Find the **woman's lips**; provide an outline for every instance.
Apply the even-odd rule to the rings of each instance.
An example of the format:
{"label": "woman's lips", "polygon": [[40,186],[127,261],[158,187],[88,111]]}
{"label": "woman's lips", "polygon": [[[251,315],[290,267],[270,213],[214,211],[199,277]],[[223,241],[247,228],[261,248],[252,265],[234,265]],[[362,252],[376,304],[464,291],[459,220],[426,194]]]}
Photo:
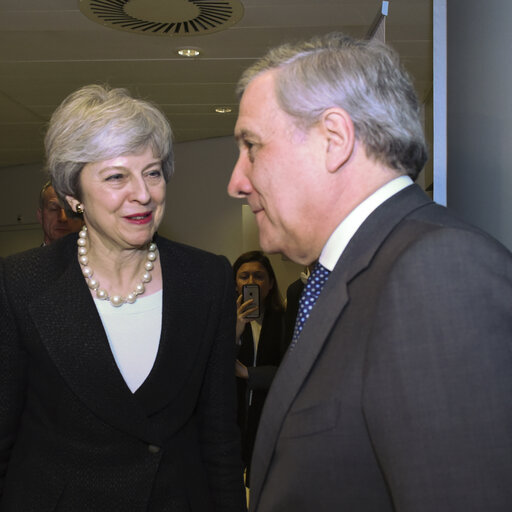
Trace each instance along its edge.
{"label": "woman's lips", "polygon": [[152,221],[152,212],[150,211],[151,212],[147,212],[130,215],[123,217],[129,222],[135,224],[146,224]]}

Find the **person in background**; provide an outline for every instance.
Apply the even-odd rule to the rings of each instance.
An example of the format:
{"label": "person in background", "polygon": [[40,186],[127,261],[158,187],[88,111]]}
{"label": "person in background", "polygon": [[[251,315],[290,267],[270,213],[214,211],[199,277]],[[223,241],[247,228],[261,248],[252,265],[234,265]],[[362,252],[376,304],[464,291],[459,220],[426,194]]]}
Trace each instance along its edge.
{"label": "person in background", "polygon": [[44,239],[42,245],[49,245],[54,241],[70,233],[78,232],[83,225],[83,221],[80,217],[66,213],[60,202],[50,181],[47,181],[41,189],[39,197],[39,206],[37,212],[37,218],[42,227]]}
{"label": "person in background", "polygon": [[[238,421],[242,434],[242,455],[246,470],[246,486],[250,487],[250,470],[252,453],[259,421],[267,393],[285,351],[283,332],[284,309],[275,274],[269,259],[260,251],[250,251],[239,256],[232,267],[238,293],[237,308],[236,338],[239,349],[235,368],[238,388]],[[242,286],[248,284],[258,284],[260,292],[260,316],[256,318],[247,318],[255,309],[252,299],[243,303]]]}
{"label": "person in background", "polygon": [[46,248],[39,248],[4,259],[0,285],[0,511],[36,511],[242,512],[246,509],[239,435],[236,419],[236,388],[233,374],[236,302],[230,263],[225,258],[174,242],[155,234],[164,216],[167,183],[173,172],[173,151],[170,126],[162,112],[149,102],[134,98],[125,90],[90,84],[70,94],[54,112],[45,139],[47,166],[55,192],[69,215],[82,215],[85,224],[77,236],[62,237]]}
{"label": "person in background", "polygon": [[432,202],[414,181],[427,159],[420,106],[411,82],[393,50],[375,40],[357,40],[338,32],[299,43],[280,46],[252,65],[239,80],[240,107],[235,132],[240,154],[227,189],[231,196],[246,200],[257,219],[260,246],[267,253],[281,253],[302,266],[319,260],[307,282],[300,301],[294,337],[268,393],[252,457],[250,512],[333,512],[511,512],[512,501],[512,257],[509,251],[487,234],[461,220],[449,210]]}

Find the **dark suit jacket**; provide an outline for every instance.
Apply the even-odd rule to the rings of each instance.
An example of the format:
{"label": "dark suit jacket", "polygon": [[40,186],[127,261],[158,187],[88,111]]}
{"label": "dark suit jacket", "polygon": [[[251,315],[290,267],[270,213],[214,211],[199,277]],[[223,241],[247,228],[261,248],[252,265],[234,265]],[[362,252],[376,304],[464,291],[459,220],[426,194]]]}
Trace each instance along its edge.
{"label": "dark suit jacket", "polygon": [[[249,379],[237,378],[238,400],[238,421],[242,434],[242,454],[245,466],[249,467],[257,429],[266,396],[285,351],[283,344],[283,313],[268,309],[265,313],[260,334],[256,362],[254,366],[254,344],[250,322],[246,325],[241,337],[241,343],[238,354],[238,360],[248,367]],[[249,393],[253,397],[249,406]]]}
{"label": "dark suit jacket", "polygon": [[163,313],[160,346],[153,369],[144,384],[132,395],[115,363],[100,319],[76,258],[76,235],[71,235],[48,246],[7,258],[4,262],[0,316],[0,510],[22,512],[69,511],[240,511],[245,509],[238,432],[235,415],[234,343],[235,301],[231,269],[226,259],[157,237],[163,275]]}
{"label": "dark suit jacket", "polygon": [[252,461],[251,510],[261,512],[484,512],[510,512],[512,506],[512,259],[510,253],[490,237],[460,221],[443,208],[432,203],[417,186],[411,186],[386,201],[364,223],[349,244],[329,278],[295,346],[287,352],[270,389],[261,419]]}

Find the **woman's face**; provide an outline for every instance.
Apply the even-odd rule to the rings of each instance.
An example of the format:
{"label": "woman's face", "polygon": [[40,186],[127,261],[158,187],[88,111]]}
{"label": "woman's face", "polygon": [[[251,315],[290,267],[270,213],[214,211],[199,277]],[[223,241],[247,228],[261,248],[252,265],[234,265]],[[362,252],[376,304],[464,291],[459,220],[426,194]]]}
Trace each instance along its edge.
{"label": "woman's face", "polygon": [[[85,222],[88,228],[88,234],[92,244],[99,241],[109,250],[117,250],[139,248],[151,240],[162,219],[165,207],[166,184],[162,171],[161,161],[153,156],[152,148],[147,148],[142,152],[86,164],[80,173],[80,183]],[[67,196],[68,201],[74,211],[79,200]]]}
{"label": "woman's face", "polygon": [[236,284],[238,293],[241,294],[243,285],[248,284],[258,284],[260,288],[260,299],[263,304],[274,284],[273,280],[269,276],[267,271],[261,263],[256,261],[253,261],[242,264],[238,270],[236,276]]}

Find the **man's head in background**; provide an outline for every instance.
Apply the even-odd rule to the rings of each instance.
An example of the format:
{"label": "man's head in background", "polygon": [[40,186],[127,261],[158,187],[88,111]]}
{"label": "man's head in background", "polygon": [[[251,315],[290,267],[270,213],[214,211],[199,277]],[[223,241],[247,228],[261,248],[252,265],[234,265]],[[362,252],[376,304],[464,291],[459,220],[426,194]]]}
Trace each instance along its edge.
{"label": "man's head in background", "polygon": [[39,200],[39,207],[37,211],[37,217],[42,227],[44,235],[44,244],[48,245],[57,239],[62,237],[70,233],[79,231],[82,226],[82,219],[77,217],[68,217],[62,207],[50,182],[47,182],[41,190]]}

